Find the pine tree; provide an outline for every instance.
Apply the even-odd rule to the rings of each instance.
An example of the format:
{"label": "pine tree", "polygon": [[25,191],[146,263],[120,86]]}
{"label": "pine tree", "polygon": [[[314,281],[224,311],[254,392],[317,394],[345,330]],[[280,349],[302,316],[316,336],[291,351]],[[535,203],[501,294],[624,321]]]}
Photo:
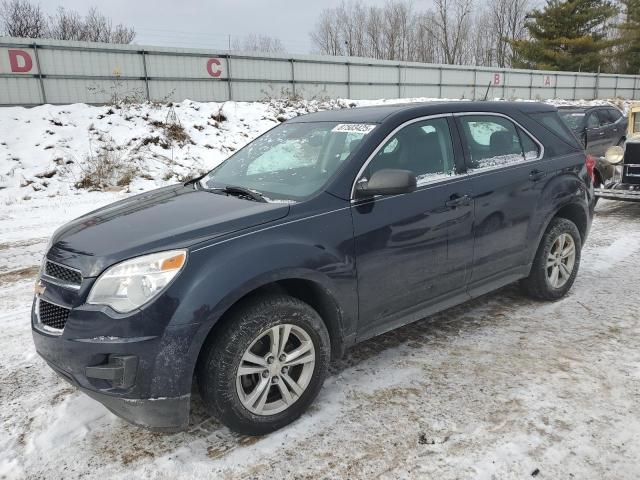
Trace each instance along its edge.
{"label": "pine tree", "polygon": [[527,40],[515,40],[511,42],[514,50],[514,66],[524,68],[571,71],[585,71],[596,72],[601,66],[603,71],[607,71],[611,58],[611,49],[616,42],[606,37],[608,24],[617,13],[617,7],[608,0],[548,0],[543,10],[536,9],[529,16],[525,26],[531,38]]}
{"label": "pine tree", "polygon": [[624,20],[618,27],[620,31],[620,49],[618,53],[618,57],[620,61],[620,73],[637,74],[640,72],[640,0],[620,0],[624,8]]}

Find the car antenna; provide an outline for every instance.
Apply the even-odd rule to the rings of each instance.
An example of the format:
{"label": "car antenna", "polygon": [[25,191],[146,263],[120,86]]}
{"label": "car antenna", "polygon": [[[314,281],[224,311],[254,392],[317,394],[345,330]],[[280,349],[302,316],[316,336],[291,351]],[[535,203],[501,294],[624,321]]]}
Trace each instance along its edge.
{"label": "car antenna", "polygon": [[491,82],[489,82],[484,96],[483,101],[486,101],[487,99],[488,93],[491,86]]}

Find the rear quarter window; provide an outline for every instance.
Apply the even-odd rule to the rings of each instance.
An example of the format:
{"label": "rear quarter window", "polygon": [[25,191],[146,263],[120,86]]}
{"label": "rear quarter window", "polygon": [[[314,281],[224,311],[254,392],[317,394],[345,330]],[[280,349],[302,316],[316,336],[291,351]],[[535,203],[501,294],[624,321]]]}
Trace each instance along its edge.
{"label": "rear quarter window", "polygon": [[562,120],[559,116],[557,112],[541,112],[529,114],[530,117],[540,124],[546,129],[552,133],[566,144],[581,150],[583,149],[578,139]]}

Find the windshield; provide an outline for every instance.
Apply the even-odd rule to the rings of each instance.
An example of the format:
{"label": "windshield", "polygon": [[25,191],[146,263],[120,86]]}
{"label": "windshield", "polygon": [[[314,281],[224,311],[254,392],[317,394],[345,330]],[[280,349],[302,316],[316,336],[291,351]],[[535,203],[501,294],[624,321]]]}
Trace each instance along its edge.
{"label": "windshield", "polygon": [[358,147],[365,135],[374,129],[376,125],[329,122],[312,122],[308,123],[286,123],[274,128],[244,147],[206,175],[200,182],[201,187],[207,189],[223,188],[229,186],[242,187],[259,193],[268,201],[295,201],[304,199],[318,192],[338,169]]}
{"label": "windshield", "polygon": [[559,110],[559,114],[571,129],[575,132],[581,133],[584,129],[585,125],[585,112],[580,110]]}

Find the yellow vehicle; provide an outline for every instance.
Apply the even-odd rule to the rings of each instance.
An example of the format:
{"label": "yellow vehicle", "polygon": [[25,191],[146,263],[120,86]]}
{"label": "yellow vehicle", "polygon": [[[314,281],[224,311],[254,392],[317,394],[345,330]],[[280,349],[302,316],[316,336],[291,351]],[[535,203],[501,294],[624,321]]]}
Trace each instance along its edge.
{"label": "yellow vehicle", "polygon": [[634,104],[628,110],[628,124],[626,141],[623,146],[615,146],[608,148],[603,158],[599,159],[598,166],[602,176],[602,185],[595,189],[596,196],[600,198],[629,201],[640,201],[640,104]]}

